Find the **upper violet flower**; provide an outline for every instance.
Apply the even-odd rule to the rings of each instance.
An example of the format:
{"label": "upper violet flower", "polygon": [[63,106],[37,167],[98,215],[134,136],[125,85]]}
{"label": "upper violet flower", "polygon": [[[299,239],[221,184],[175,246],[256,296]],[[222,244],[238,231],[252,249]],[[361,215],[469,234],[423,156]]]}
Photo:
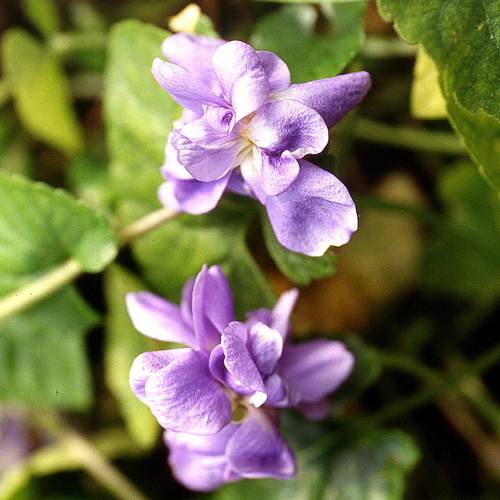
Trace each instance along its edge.
{"label": "upper violet flower", "polygon": [[327,398],[350,374],[354,358],[340,341],[317,340],[293,346],[287,339],[290,315],[297,297],[297,290],[291,290],[282,295],[273,310],[262,309],[249,313],[245,322],[235,321],[232,298],[227,279],[218,267],[205,268],[184,286],[181,305],[177,306],[148,292],[132,293],[127,296],[128,311],[135,326],[142,334],[161,340],[179,342],[189,347],[144,353],[136,358],[130,371],[130,384],[137,397],[147,404],[161,425],[166,429],[166,441],[171,451],[169,461],[177,478],[191,489],[210,490],[225,482],[243,478],[272,477],[287,479],[295,473],[295,460],[278,429],[278,408],[297,407],[310,418],[322,418],[328,410]]}
{"label": "upper violet flower", "polygon": [[204,213],[213,209],[226,189],[258,199],[266,208],[271,224],[280,243],[291,250],[314,256],[322,255],[330,245],[338,246],[346,244],[357,227],[357,216],[354,204],[345,186],[334,176],[303,159],[306,155],[320,153],[328,143],[328,130],[363,99],[370,86],[370,77],[365,71],[293,85],[287,65],[273,52],[256,51],[248,44],[238,41],[226,41],[182,33],[168,37],[161,46],[170,63],[155,58],[152,69],[156,79],[184,109],[182,117],[175,125],[166,147],[166,162],[162,172],[167,182],[160,187],[159,198],[165,206],[195,214]]}

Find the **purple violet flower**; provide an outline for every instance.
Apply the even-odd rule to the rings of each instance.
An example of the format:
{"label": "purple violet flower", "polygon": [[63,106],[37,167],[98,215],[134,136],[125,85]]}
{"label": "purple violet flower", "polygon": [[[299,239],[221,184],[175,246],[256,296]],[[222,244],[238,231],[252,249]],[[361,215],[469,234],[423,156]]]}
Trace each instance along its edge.
{"label": "purple violet flower", "polygon": [[174,209],[195,214],[206,213],[214,208],[226,190],[253,197],[264,205],[277,238],[287,249],[313,256],[321,256],[330,245],[339,246],[347,243],[357,227],[357,216],[354,204],[345,186],[334,176],[303,159],[306,155],[320,153],[328,143],[328,130],[363,99],[370,86],[370,77],[365,71],[293,85],[287,65],[274,52],[256,51],[248,44],[238,41],[226,41],[182,33],[168,37],[161,46],[170,63],[157,58],[153,63],[152,72],[157,81],[185,109],[169,138],[166,149],[166,163],[161,170],[167,182],[159,188],[159,197],[163,204]]}
{"label": "purple violet flower", "polygon": [[29,434],[26,426],[25,415],[20,409],[5,406],[0,408],[0,477],[24,458],[28,455],[31,447]]}
{"label": "purple violet flower", "polygon": [[283,479],[292,477],[295,472],[295,458],[278,430],[278,408],[296,407],[310,418],[322,418],[328,414],[328,397],[350,374],[353,364],[353,356],[340,341],[317,340],[295,345],[288,341],[289,318],[298,294],[295,288],[283,294],[272,310],[262,309],[248,313],[246,322],[236,322],[229,283],[219,267],[204,267],[195,279],[188,281],[183,290],[181,305],[177,306],[149,292],[130,293],[127,297],[128,310],[135,327],[143,334],[158,340],[181,343],[189,347],[143,353],[136,358],[130,372],[131,388],[139,399],[148,405],[161,426],[167,429],[165,440],[170,449],[169,461],[177,479],[193,490],[211,490],[226,482],[247,478],[272,477]]}

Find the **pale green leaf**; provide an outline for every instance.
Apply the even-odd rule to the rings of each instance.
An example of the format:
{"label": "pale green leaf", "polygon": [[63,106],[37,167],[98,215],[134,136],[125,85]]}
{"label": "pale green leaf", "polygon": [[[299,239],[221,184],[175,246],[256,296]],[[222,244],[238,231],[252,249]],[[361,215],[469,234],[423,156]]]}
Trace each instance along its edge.
{"label": "pale green leaf", "polygon": [[454,128],[462,138],[472,158],[479,167],[480,172],[496,191],[500,191],[500,120],[491,117],[482,111],[475,113],[469,111],[459,104],[454,96],[448,96],[447,108],[450,121]]}
{"label": "pale green leaf", "polygon": [[312,280],[323,279],[328,277],[334,274],[336,267],[336,256],[331,250],[320,257],[311,257],[288,250],[279,243],[269,222],[266,215],[262,219],[264,238],[265,244],[270,255],[279,269],[290,279],[295,283],[299,285],[308,285]]}
{"label": "pale green leaf", "polygon": [[441,87],[447,102],[448,112],[455,128],[462,137],[474,160],[491,184],[500,189],[500,101],[500,3],[496,0],[467,0],[452,2],[448,0],[378,0],[379,10],[386,20],[393,20],[396,28],[406,40],[412,43],[420,43],[435,62],[439,72]]}
{"label": "pale green leaf", "polygon": [[24,312],[2,322],[0,326],[0,401],[16,402],[39,407],[54,407],[79,410],[88,408],[92,400],[90,374],[86,359],[84,333],[97,322],[97,317],[73,288],[68,287],[46,300]]}
{"label": "pale green leaf", "polygon": [[447,208],[446,216],[435,229],[435,234],[427,246],[422,266],[423,282],[427,289],[444,294],[456,294],[473,299],[492,299],[500,295],[500,199],[488,187],[476,173],[470,164],[462,164],[450,169],[440,180],[441,195]]}
{"label": "pale green leaf", "polygon": [[334,76],[347,66],[359,50],[364,40],[363,21],[365,6],[365,1],[337,4],[330,10],[326,10],[329,20],[328,27],[325,32],[318,34],[315,29],[318,18],[318,12],[312,5],[292,5],[286,6],[266,16],[258,22],[250,40],[256,48],[275,52],[289,65],[293,82],[302,82],[321,78]]}
{"label": "pale green leaf", "polygon": [[419,452],[414,442],[407,434],[397,431],[375,433],[367,436],[353,446],[339,452],[334,458],[330,468],[331,472],[326,489],[323,494],[323,499],[334,500],[349,500],[353,499],[362,500],[402,500],[404,496],[406,474],[415,466],[419,458]]}
{"label": "pale green leaf", "polygon": [[92,208],[105,209],[110,208],[114,195],[114,191],[106,161],[98,155],[90,153],[84,153],[73,158],[67,168],[67,175],[69,187],[79,198],[83,200]]}
{"label": "pale green leaf", "polygon": [[69,154],[74,154],[83,148],[82,132],[73,109],[69,84],[56,56],[28,33],[19,29],[12,29],[5,34],[2,40],[2,54],[4,71],[20,118],[24,126],[37,138]]}
{"label": "pale green leaf", "polygon": [[127,293],[135,291],[140,291],[146,288],[136,277],[117,265],[114,265],[107,270],[105,277],[105,293],[107,305],[105,357],[105,378],[109,388],[119,403],[120,409],[130,435],[139,446],[149,448],[153,445],[158,435],[159,427],[147,406],[140,402],[130,388],[129,383],[129,376],[130,368],[135,357],[141,353],[152,350],[150,342],[133,327],[127,312],[125,300]]}
{"label": "pale green leaf", "polygon": [[117,193],[122,196],[142,199],[147,201],[156,200],[156,191],[161,181],[159,167],[163,164],[164,152],[168,134],[172,127],[172,122],[180,115],[180,109],[165,91],[157,84],[151,73],[152,60],[156,57],[162,57],[161,44],[168,33],[154,26],[133,20],[119,22],[111,30],[105,79],[104,105],[108,134],[107,140],[112,163],[112,179]]}
{"label": "pale green leaf", "polygon": [[0,173],[0,295],[7,293],[45,273],[71,257],[77,259],[86,272],[99,272],[116,256],[117,248],[115,238],[107,219],[92,210],[63,191],[10,174]]}

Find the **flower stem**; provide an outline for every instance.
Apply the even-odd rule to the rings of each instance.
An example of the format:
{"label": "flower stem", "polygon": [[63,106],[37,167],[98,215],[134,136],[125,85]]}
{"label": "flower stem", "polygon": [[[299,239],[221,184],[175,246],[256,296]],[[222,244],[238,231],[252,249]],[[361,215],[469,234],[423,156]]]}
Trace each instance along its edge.
{"label": "flower stem", "polygon": [[0,79],[0,107],[8,101],[10,95],[10,91],[7,80],[3,79]]}
{"label": "flower stem", "polygon": [[488,369],[500,361],[500,344],[499,344],[448,377],[443,377],[433,370],[411,359],[401,355],[392,355],[385,353],[381,353],[383,364],[397,368],[413,374],[426,381],[429,385],[420,391],[404,399],[386,407],[376,414],[366,417],[369,422],[379,424],[394,419],[427,403],[444,393],[460,391],[458,385],[467,375],[474,374],[478,374]]}
{"label": "flower stem", "polygon": [[365,118],[358,118],[354,125],[354,135],[356,138],[370,142],[374,142],[387,145],[412,149],[437,153],[452,154],[462,154],[466,152],[465,148],[456,135],[448,132],[433,131],[398,125],[398,126],[389,125]]}
{"label": "flower stem", "polygon": [[153,230],[161,225],[165,222],[174,218],[178,213],[168,208],[164,207],[148,214],[134,222],[128,225],[119,233],[118,237],[120,246],[124,246],[126,245],[136,238]]}
{"label": "flower stem", "polygon": [[35,421],[41,428],[58,441],[69,451],[70,455],[78,460],[82,468],[100,484],[113,494],[116,498],[126,500],[146,500],[146,498],[113,464],[108,461],[94,445],[83,436],[70,427],[54,412],[50,411],[46,412],[40,412],[33,416]]}
{"label": "flower stem", "polygon": [[[35,304],[41,300],[49,296],[71,282],[83,273],[84,271],[80,263],[75,258],[70,258],[65,262],[33,282],[0,299],[0,321],[8,318]],[[165,208],[161,208],[126,226],[118,235],[119,246],[124,246],[131,242],[132,240],[149,232],[177,215],[175,211]]]}
{"label": "flower stem", "polygon": [[49,43],[50,48],[59,55],[65,56],[77,50],[86,49],[99,49],[103,51],[105,50],[107,37],[106,33],[95,31],[90,32],[77,32],[57,33],[50,38]]}
{"label": "flower stem", "polygon": [[361,50],[361,54],[366,57],[375,58],[407,57],[415,57],[417,50],[417,46],[409,44],[394,36],[368,36]]}
{"label": "flower stem", "polygon": [[412,216],[427,224],[437,224],[441,219],[438,214],[427,208],[419,205],[391,201],[386,199],[374,196],[356,196],[355,201],[358,207],[376,210],[380,210]]}

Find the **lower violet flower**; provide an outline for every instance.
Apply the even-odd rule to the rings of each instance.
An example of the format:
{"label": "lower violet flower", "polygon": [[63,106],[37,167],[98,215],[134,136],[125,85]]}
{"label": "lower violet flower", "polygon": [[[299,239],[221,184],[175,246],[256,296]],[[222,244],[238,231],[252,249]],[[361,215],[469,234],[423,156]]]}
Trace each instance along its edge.
{"label": "lower violet flower", "polygon": [[354,204],[346,188],[336,177],[305,160],[306,155],[320,153],[328,143],[328,128],[334,125],[364,97],[370,86],[370,77],[365,71],[293,85],[287,65],[274,52],[256,51],[248,44],[238,41],[226,41],[182,33],[168,37],[163,44],[163,51],[170,62],[154,59],[152,71],[157,81],[184,109],[182,117],[176,124],[166,146],[166,162],[162,172],[167,182],[160,187],[159,196],[163,204],[174,209],[195,214],[208,212],[215,207],[226,190],[253,197],[265,206],[272,226],[280,243],[291,250],[313,256],[321,255],[330,247],[346,244],[357,227],[357,216]]}
{"label": "lower violet flower", "polygon": [[136,358],[130,371],[130,384],[137,397],[149,406],[159,423],[166,429],[165,441],[170,449],[169,462],[177,479],[191,489],[205,491],[214,489],[224,483],[246,478],[272,477],[284,480],[293,476],[296,468],[294,456],[279,431],[279,408],[296,407],[310,418],[323,418],[328,412],[328,397],[350,374],[353,364],[353,356],[340,341],[318,340],[295,345],[288,340],[289,318],[297,297],[297,290],[293,289],[283,294],[272,310],[262,309],[248,313],[246,322],[235,321],[231,291],[220,267],[205,268],[184,286],[180,307],[148,292],[130,293],[127,297],[128,310],[135,327],[143,334],[159,340],[178,342],[188,347],[143,353]]}

